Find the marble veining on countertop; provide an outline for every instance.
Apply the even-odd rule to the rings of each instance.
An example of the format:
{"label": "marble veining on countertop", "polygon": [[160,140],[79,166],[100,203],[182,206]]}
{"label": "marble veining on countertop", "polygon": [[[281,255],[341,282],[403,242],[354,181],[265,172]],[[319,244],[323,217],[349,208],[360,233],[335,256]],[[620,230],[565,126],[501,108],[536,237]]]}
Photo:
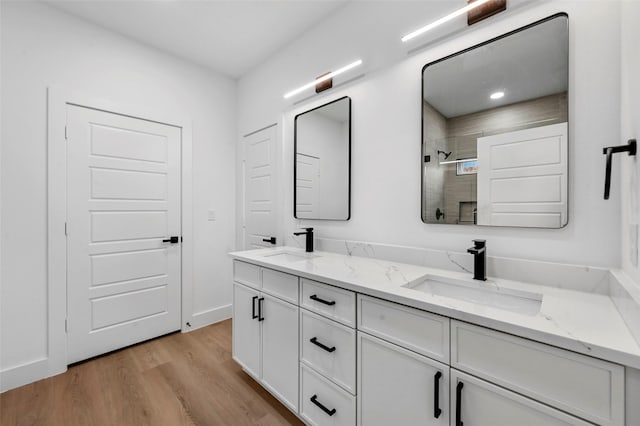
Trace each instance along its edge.
{"label": "marble veining on countertop", "polygon": [[[279,247],[229,253],[232,258],[289,273],[428,311],[491,328],[544,343],[640,369],[640,346],[625,323],[611,297],[601,292],[584,292],[576,290],[490,277],[486,282],[474,281],[468,272],[447,270],[370,258],[316,251],[307,258],[302,249],[289,247]],[[531,315],[404,287],[424,278],[426,276],[460,281],[472,286],[491,288],[497,293],[528,292],[541,296],[542,302],[538,313]],[[276,256],[280,253],[290,253],[298,256]]]}

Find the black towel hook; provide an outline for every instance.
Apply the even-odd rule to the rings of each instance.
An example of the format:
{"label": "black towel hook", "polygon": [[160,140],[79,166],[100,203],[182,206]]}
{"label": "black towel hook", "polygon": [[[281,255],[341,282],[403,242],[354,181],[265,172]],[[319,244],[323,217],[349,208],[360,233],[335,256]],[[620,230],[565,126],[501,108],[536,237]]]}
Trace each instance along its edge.
{"label": "black towel hook", "polygon": [[603,154],[606,155],[605,187],[604,190],[604,199],[609,200],[611,178],[612,154],[618,153],[627,152],[629,156],[635,156],[637,151],[637,144],[635,139],[630,139],[626,145],[607,147],[603,148]]}

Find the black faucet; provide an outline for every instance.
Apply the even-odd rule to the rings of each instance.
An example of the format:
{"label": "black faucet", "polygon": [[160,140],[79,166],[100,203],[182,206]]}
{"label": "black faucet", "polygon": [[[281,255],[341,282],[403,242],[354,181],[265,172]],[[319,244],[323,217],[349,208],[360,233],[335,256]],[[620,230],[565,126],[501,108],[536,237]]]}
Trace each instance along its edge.
{"label": "black faucet", "polygon": [[467,252],[474,255],[474,279],[479,280],[486,281],[486,240],[477,239],[473,240],[474,246],[468,249]]}
{"label": "black faucet", "polygon": [[307,231],[299,232],[294,232],[294,235],[298,236],[299,235],[306,235],[306,246],[305,251],[308,252],[313,252],[314,248],[313,232],[313,228],[311,227],[309,228],[303,228]]}

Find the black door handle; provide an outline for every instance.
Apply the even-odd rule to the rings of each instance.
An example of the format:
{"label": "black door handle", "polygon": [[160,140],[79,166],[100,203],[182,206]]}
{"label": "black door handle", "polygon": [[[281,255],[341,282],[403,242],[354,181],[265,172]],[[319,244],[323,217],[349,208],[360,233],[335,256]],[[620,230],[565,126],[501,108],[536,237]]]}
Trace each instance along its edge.
{"label": "black door handle", "polygon": [[316,337],[314,337],[310,339],[310,342],[328,352],[333,352],[337,349],[336,348],[335,346],[331,347],[331,348],[319,342],[318,342]]}
{"label": "black door handle", "polygon": [[255,303],[258,298],[258,296],[254,296],[252,299],[252,319],[254,319],[258,318],[258,315],[256,315],[256,305]]}
{"label": "black door handle", "polygon": [[461,407],[462,403],[461,399],[462,395],[462,389],[464,385],[463,382],[459,381],[457,385],[456,390],[456,426],[463,426],[463,423],[461,417]]}
{"label": "black door handle", "polygon": [[263,297],[258,299],[258,321],[264,321],[265,318],[262,315],[262,308],[263,304],[261,303],[265,300],[264,299]]}
{"label": "black door handle", "polygon": [[262,241],[270,243],[274,245],[276,244],[276,237],[271,237],[269,238],[263,238]]}
{"label": "black door handle", "polygon": [[162,242],[168,242],[172,244],[175,244],[179,242],[179,236],[172,236],[168,239],[163,239]]}
{"label": "black door handle", "polygon": [[329,306],[335,305],[337,303],[334,301],[327,301],[320,298],[316,295],[315,294],[310,296],[311,297],[309,298],[313,300]]}
{"label": "black door handle", "polygon": [[313,403],[330,416],[332,416],[336,413],[336,409],[334,408],[330,410],[325,406],[317,400],[317,395],[314,394],[310,399],[312,403]]}
{"label": "black door handle", "polygon": [[434,418],[439,418],[439,417],[442,412],[442,411],[439,407],[439,381],[443,374],[439,371],[435,373],[434,380]]}

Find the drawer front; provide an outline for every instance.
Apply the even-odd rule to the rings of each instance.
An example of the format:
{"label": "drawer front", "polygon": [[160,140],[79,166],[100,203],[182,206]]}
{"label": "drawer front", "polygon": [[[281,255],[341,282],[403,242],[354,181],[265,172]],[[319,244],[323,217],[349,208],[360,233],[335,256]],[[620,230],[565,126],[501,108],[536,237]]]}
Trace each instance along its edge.
{"label": "drawer front", "polygon": [[495,331],[453,320],[452,325],[452,339],[451,366],[500,385],[562,410],[598,424],[624,426],[624,370],[622,366]]}
{"label": "drawer front", "polygon": [[356,398],[303,364],[301,364],[301,390],[300,415],[307,424],[314,425],[351,426],[355,425],[356,419]]}
{"label": "drawer front", "polygon": [[358,329],[429,357],[448,364],[449,360],[449,319],[444,317],[379,299],[358,294]]}
{"label": "drawer front", "polygon": [[355,330],[302,309],[301,314],[301,338],[300,351],[301,361],[312,367],[319,372],[351,393],[355,395],[356,391],[356,337]]}
{"label": "drawer front", "polygon": [[301,306],[307,309],[340,322],[355,329],[355,293],[353,292],[310,280],[302,279],[302,291]]}
{"label": "drawer front", "polygon": [[261,268],[258,266],[240,261],[234,260],[234,281],[257,289],[261,289]]}
{"label": "drawer front", "polygon": [[269,269],[263,268],[262,273],[262,290],[267,293],[280,298],[297,305],[299,292],[298,283],[298,277],[296,276]]}
{"label": "drawer front", "polygon": [[[582,426],[588,426],[592,424],[555,409],[484,381],[455,370],[451,368],[451,424],[455,424],[459,421],[465,424],[469,423],[475,426],[565,426],[571,425]],[[458,404],[460,417],[458,420]]]}

